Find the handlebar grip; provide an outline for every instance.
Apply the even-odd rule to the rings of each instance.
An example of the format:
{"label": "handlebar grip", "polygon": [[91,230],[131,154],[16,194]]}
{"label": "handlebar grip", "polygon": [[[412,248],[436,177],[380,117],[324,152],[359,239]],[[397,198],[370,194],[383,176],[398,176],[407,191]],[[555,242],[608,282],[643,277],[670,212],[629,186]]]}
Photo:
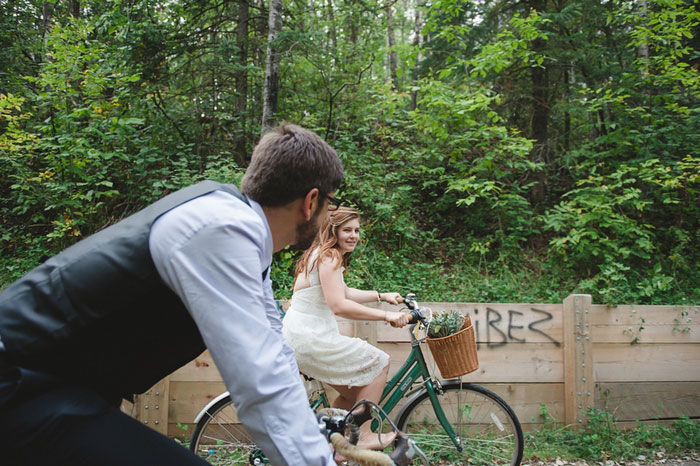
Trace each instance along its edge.
{"label": "handlebar grip", "polygon": [[[414,322],[414,321],[423,319],[422,318],[422,316],[418,310],[412,310],[408,315],[408,323]],[[391,327],[395,327],[394,323],[390,323]]]}
{"label": "handlebar grip", "polygon": [[[361,464],[370,464],[380,466],[393,466],[398,464],[393,458],[380,451],[366,450],[349,443],[342,434],[335,432],[330,435],[331,443],[337,452],[344,457]],[[409,463],[400,463],[406,465]]]}
{"label": "handlebar grip", "polygon": [[409,322],[412,322],[417,320],[421,320],[423,317],[423,316],[419,310],[415,309],[411,311],[408,318]]}
{"label": "handlebar grip", "polygon": [[389,455],[392,460],[396,466],[407,466],[410,461],[410,457],[408,456],[410,447],[409,440],[407,435],[401,432],[399,432],[397,437],[394,443],[394,450]]}

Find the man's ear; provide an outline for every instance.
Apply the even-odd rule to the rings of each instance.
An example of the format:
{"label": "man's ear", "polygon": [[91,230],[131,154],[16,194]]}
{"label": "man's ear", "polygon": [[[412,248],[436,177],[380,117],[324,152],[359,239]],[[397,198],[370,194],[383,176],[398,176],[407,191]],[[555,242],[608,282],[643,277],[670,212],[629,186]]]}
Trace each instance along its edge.
{"label": "man's ear", "polygon": [[319,203],[321,202],[320,195],[318,188],[312,188],[306,195],[303,199],[301,204],[303,218],[307,221],[309,221],[318,208]]}

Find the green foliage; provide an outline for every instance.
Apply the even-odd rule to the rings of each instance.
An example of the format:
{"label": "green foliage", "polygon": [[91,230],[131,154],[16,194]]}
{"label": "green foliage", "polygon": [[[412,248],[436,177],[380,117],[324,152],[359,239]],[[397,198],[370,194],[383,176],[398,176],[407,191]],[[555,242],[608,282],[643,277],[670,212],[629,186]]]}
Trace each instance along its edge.
{"label": "green foliage", "polygon": [[700,437],[700,422],[683,417],[669,425],[657,424],[638,424],[635,428],[625,429],[619,428],[612,414],[607,412],[593,409],[586,413],[588,421],[585,428],[575,431],[569,426],[558,425],[553,421],[544,405],[541,406],[542,428],[526,433],[524,458],[550,458],[575,459],[593,461],[605,461],[609,460],[620,461],[635,459],[641,456],[651,457],[680,455],[696,451]]}
{"label": "green foliage", "polygon": [[276,299],[290,299],[294,281],[294,273],[296,261],[300,256],[299,252],[294,250],[289,246],[275,254],[273,264],[271,268],[270,274]]}
{"label": "green foliage", "polygon": [[[472,2],[440,0],[427,4],[393,3],[397,82],[388,79],[386,6],[371,0],[358,7],[339,3],[286,4],[283,32],[276,44],[282,52],[277,119],[297,122],[319,132],[339,151],[348,175],[340,197],[362,210],[364,244],[355,254],[346,279],[356,287],[419,293],[420,299],[492,302],[559,302],[571,292],[592,293],[595,302],[682,304],[700,301],[700,164],[700,83],[697,33],[700,19],[696,6],[685,1],[599,2],[588,0],[554,4]],[[72,16],[66,3],[26,1],[0,3],[0,241],[0,283],[5,284],[47,256],[179,187],[207,178],[238,182],[260,133],[267,32],[263,15],[251,4],[246,31],[239,19],[238,2],[82,1],[80,15]],[[296,251],[276,253],[272,274],[278,298],[290,297]]]}
{"label": "green foliage", "polygon": [[428,336],[431,338],[436,338],[445,337],[457,333],[462,327],[464,323],[464,317],[457,311],[452,311],[442,312],[433,317],[433,319],[430,324]]}

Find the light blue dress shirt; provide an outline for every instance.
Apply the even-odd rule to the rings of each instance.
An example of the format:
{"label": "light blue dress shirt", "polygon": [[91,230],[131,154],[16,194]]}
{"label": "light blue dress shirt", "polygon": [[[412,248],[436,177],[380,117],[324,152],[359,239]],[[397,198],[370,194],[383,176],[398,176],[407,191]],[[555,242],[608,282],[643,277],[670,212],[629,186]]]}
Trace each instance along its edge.
{"label": "light blue dress shirt", "polygon": [[274,300],[269,272],[262,278],[272,261],[273,245],[271,232],[261,205],[251,200],[249,206],[234,196],[222,191],[216,191],[188,202],[166,213],[155,222],[150,233],[149,246],[156,267],[161,277],[181,298],[195,321],[237,408],[239,416],[253,438],[274,465],[335,465],[329,446],[320,432],[315,416],[309,406],[305,389],[301,383],[293,351],[281,335],[281,321]]}

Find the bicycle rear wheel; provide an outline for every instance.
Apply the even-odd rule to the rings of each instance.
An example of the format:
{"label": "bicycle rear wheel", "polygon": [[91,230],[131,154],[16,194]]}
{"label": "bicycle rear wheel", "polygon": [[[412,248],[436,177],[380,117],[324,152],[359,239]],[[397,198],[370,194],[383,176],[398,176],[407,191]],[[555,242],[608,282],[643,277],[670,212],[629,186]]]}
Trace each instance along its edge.
{"label": "bicycle rear wheel", "polygon": [[408,434],[429,457],[431,462],[441,459],[450,461],[454,464],[463,464],[487,466],[496,465],[505,465],[518,466],[522,460],[523,448],[523,436],[520,424],[516,416],[507,403],[494,393],[477,385],[455,382],[446,382],[442,387],[442,393],[438,395],[438,400],[447,419],[460,440],[461,452],[455,445],[438,421],[428,393],[424,390],[411,401],[402,412],[397,423],[398,429]]}
{"label": "bicycle rear wheel", "polygon": [[238,418],[236,409],[229,396],[221,399],[205,412],[197,424],[192,436],[190,444],[190,449],[199,456],[205,459],[212,464],[218,465],[249,464],[249,456],[256,447],[252,439]]}

